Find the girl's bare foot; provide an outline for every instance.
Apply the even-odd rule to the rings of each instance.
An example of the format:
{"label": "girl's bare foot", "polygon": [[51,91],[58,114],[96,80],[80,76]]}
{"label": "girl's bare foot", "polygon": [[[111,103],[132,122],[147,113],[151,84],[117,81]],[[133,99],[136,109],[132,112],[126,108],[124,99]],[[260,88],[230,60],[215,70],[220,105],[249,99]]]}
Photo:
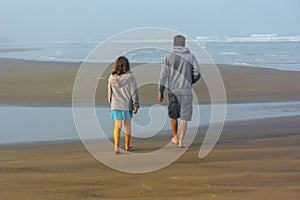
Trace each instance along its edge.
{"label": "girl's bare foot", "polygon": [[178,141],[177,137],[174,136],[171,140],[174,144],[178,145]]}
{"label": "girl's bare foot", "polygon": [[120,154],[120,150],[119,147],[115,147],[114,153],[116,154]]}
{"label": "girl's bare foot", "polygon": [[126,151],[129,151],[133,150],[133,146],[131,145],[125,147]]}

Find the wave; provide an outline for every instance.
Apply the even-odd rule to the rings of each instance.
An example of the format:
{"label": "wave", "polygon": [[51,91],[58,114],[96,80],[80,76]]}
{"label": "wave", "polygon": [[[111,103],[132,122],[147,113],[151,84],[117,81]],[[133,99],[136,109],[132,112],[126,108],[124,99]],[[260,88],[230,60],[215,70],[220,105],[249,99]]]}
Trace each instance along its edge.
{"label": "wave", "polygon": [[224,37],[216,36],[197,36],[196,39],[199,42],[300,42],[300,35],[292,36],[283,36],[276,34],[251,34],[250,36],[246,37],[232,37],[222,36]]}
{"label": "wave", "polygon": [[237,65],[250,66],[251,64],[243,62],[235,62],[232,64]]}
{"label": "wave", "polygon": [[61,41],[57,40],[58,41],[45,41],[41,43],[49,43],[56,44],[65,45],[63,44],[68,45],[76,45],[89,44],[96,45],[100,43],[102,41],[100,40],[69,40],[63,41],[65,40]]}
{"label": "wave", "polygon": [[134,39],[130,40],[132,39],[129,40],[125,39],[125,40],[123,39],[111,40],[108,42],[113,43],[171,43],[173,42],[172,38],[170,39],[140,39],[132,40]]}
{"label": "wave", "polygon": [[218,54],[223,55],[236,55],[240,53],[235,52],[221,52]]}
{"label": "wave", "polygon": [[56,57],[48,56],[41,56],[39,57],[43,60],[53,60],[51,61],[58,59]]}
{"label": "wave", "polygon": [[53,61],[68,62],[81,62],[85,59],[78,59],[70,58],[62,57],[46,56],[40,56],[40,59],[43,61]]}

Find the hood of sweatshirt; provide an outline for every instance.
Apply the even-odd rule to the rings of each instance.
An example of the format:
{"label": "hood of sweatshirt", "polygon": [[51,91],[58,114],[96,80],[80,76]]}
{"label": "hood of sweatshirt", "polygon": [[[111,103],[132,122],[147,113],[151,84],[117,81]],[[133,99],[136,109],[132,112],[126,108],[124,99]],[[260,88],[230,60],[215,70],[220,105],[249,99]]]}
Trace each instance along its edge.
{"label": "hood of sweatshirt", "polygon": [[175,53],[184,54],[190,54],[190,50],[186,47],[178,46],[173,46],[173,50]]}
{"label": "hood of sweatshirt", "polygon": [[131,72],[127,72],[127,73],[120,75],[110,75],[109,80],[109,84],[112,86],[110,87],[115,87],[119,88],[124,86],[130,79]]}
{"label": "hood of sweatshirt", "polygon": [[187,47],[177,46],[173,46],[173,53],[180,56],[181,57],[187,61],[191,63],[193,63],[193,57],[190,51]]}

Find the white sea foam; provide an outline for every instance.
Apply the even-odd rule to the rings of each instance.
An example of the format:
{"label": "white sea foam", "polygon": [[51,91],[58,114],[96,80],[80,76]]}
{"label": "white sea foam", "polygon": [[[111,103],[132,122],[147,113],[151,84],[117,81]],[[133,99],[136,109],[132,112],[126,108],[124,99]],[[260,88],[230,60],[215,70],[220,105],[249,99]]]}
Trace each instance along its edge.
{"label": "white sea foam", "polygon": [[56,58],[51,56],[41,56],[40,58],[44,60],[56,60]]}
{"label": "white sea foam", "polygon": [[237,65],[243,65],[247,66],[250,65],[250,64],[242,62],[236,62],[232,64]]}
{"label": "white sea foam", "polygon": [[[55,44],[59,44],[62,45],[64,44],[69,45],[73,45],[88,44],[92,44],[96,45],[100,43],[101,41],[102,40],[97,41],[99,40],[70,40],[62,41],[59,40],[55,41],[49,41],[51,42],[50,43]],[[47,43],[49,43],[50,42],[46,42]]]}
{"label": "white sea foam", "polygon": [[235,52],[221,52],[218,54],[223,55],[236,55],[240,53]]}
{"label": "white sea foam", "polygon": [[[82,59],[67,58],[63,57],[45,56],[40,56],[40,59],[43,61],[54,61],[69,62],[81,62],[84,60]],[[99,62],[97,59],[95,62]],[[90,62],[92,62],[91,60]]]}
{"label": "white sea foam", "polygon": [[199,42],[300,42],[300,37],[299,35],[295,36],[283,36],[276,34],[253,34],[247,37],[229,37],[225,36],[219,37],[221,36],[197,36],[196,39]]}
{"label": "white sea foam", "polygon": [[112,40],[108,42],[113,43],[168,43],[172,42],[172,39],[155,39],[141,40],[137,39],[135,40]]}

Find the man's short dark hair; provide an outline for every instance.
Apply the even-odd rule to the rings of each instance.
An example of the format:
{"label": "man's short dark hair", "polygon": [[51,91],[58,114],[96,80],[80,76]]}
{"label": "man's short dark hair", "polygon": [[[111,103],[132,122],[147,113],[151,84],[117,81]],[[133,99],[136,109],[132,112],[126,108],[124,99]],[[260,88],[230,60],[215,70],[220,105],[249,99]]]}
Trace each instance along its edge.
{"label": "man's short dark hair", "polygon": [[181,35],[177,35],[174,37],[174,41],[173,46],[180,46],[184,47],[185,45],[185,37]]}

